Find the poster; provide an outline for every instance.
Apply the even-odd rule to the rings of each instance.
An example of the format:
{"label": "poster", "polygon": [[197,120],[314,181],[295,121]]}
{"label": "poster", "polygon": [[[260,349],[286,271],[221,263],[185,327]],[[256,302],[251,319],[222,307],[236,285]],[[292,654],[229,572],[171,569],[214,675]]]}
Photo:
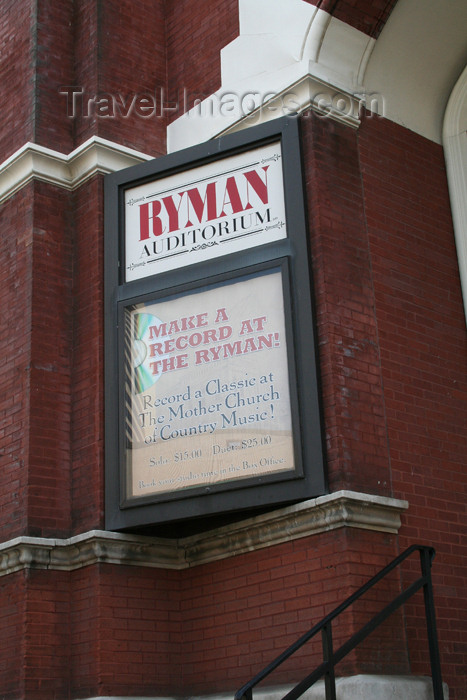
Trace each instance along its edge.
{"label": "poster", "polygon": [[281,143],[275,142],[222,159],[129,188],[125,192],[125,280],[128,282],[239,251],[286,238],[286,232]]}
{"label": "poster", "polygon": [[281,270],[275,269],[176,296],[130,306],[125,309],[125,434],[126,493],[129,500],[277,474],[295,470],[284,305]]}

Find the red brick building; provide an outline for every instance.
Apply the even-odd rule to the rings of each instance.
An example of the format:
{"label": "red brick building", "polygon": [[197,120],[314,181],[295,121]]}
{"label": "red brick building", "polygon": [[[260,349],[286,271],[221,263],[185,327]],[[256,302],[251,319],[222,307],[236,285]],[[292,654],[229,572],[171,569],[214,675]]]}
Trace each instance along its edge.
{"label": "red brick building", "polygon": [[[465,300],[467,296],[467,84],[466,3],[437,0],[219,0],[120,0],[4,0],[1,9],[0,36],[3,119],[0,131],[0,311],[0,540],[0,696],[6,699],[180,697],[232,694],[290,644],[408,546],[415,543],[434,546],[433,578],[442,673],[452,700],[467,698],[467,555],[465,508],[467,417]],[[182,528],[112,532],[105,526],[104,423],[104,175],[292,113],[299,115],[314,303],[327,490],[311,499],[242,513],[241,504],[231,522],[185,521]],[[420,594],[337,667],[339,698],[428,697],[429,660]],[[386,587],[349,611],[335,634],[338,640],[360,627],[378,600],[387,600],[415,575],[413,563],[407,563]],[[320,649],[309,646],[269,680],[266,687],[291,686],[321,662]]]}

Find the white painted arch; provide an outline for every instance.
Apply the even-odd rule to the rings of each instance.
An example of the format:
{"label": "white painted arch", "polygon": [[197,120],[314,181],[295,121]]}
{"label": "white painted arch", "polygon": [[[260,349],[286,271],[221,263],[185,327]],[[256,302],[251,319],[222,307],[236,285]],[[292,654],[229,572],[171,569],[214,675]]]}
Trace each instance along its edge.
{"label": "white painted arch", "polygon": [[467,318],[467,66],[456,84],[451,94],[445,114],[443,128],[443,141],[448,179],[459,266],[464,302],[464,308]]}

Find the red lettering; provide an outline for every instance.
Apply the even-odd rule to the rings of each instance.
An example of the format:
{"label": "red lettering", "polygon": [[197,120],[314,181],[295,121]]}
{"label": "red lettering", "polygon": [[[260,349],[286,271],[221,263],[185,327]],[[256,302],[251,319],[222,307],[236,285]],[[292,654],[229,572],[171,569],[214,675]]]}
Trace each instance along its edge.
{"label": "red lettering", "polygon": [[167,325],[166,323],[162,323],[158,326],[150,326],[149,329],[149,339],[151,339],[163,337],[168,334],[167,333]]}
{"label": "red lettering", "polygon": [[247,203],[245,209],[251,209],[252,206],[249,200],[249,196],[250,190],[248,185],[250,185],[254,191],[261,200],[263,204],[268,204],[267,171],[270,166],[266,166],[262,168],[265,173],[265,181],[262,180],[258,172],[255,170],[243,173],[247,181]]}
{"label": "red lettering", "polygon": [[[162,206],[159,200],[155,200],[152,202],[140,205],[140,241],[149,239],[150,233],[149,226],[152,221],[152,232],[155,237],[160,236],[163,232],[163,227],[162,222],[159,216]],[[150,212],[150,206],[151,208],[151,215]]]}
{"label": "red lettering", "polygon": [[227,178],[226,185],[223,202],[222,203],[222,210],[220,216],[226,216],[224,209],[228,203],[232,208],[232,213],[239,213],[244,210],[241,200],[237,185],[234,176]]}
{"label": "red lettering", "polygon": [[216,198],[216,182],[212,182],[207,185],[204,199],[202,199],[198,189],[194,188],[186,192],[188,199],[188,218],[185,227],[189,227],[193,226],[190,215],[190,202],[200,224],[202,222],[204,210],[207,204],[207,214],[206,221],[210,221],[217,218]]}
{"label": "red lettering", "polygon": [[155,375],[176,370],[180,368],[186,368],[188,365],[188,356],[185,354],[181,354],[183,355],[172,356],[168,358],[164,358],[150,363],[150,367],[153,374]]}
{"label": "red lettering", "polygon": [[167,211],[169,218],[169,231],[171,232],[179,229],[179,212],[183,197],[183,193],[179,193],[180,199],[178,207],[175,206],[172,196],[164,197],[162,201],[163,201]]}
{"label": "red lettering", "polygon": [[194,225],[192,221],[195,217],[199,223],[227,216],[225,208],[230,208],[233,215],[254,208],[250,200],[253,192],[264,205],[269,203],[267,175],[268,166],[263,166],[264,180],[258,170],[252,170],[242,173],[246,181],[246,203],[244,207],[240,194],[235,176],[231,176],[226,179],[220,214],[217,211],[216,187],[218,182],[211,182],[207,184],[204,197],[200,193],[199,189],[195,187],[185,192],[178,192],[179,201],[177,205],[172,195],[140,205],[140,241],[147,240],[152,235],[156,237],[161,236],[165,231],[163,222],[160,216],[163,202],[168,218],[168,232],[180,231],[180,211],[186,194],[186,208],[187,220],[184,227],[188,228]]}

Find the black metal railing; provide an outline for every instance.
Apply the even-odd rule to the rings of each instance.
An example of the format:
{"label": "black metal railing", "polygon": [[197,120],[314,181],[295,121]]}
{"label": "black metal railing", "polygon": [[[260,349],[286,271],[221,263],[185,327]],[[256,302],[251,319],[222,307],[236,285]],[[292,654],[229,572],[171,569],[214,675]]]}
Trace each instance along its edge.
{"label": "black metal railing", "polygon": [[[336,700],[335,666],[372,632],[419,590],[423,588],[429,652],[434,700],[443,700],[443,692],[438,643],[437,637],[431,573],[431,565],[436,551],[431,547],[414,545],[403,552],[334,610],[313,627],[234,694],[235,700],[253,700],[253,688],[267,677],[317,634],[321,632],[322,640],[323,662],[284,696],[282,700],[296,700],[317,681],[324,677],[326,700]],[[333,649],[332,634],[332,622],[344,611],[403,562],[417,550],[420,555],[421,576],[398,595],[357,632],[336,650]]]}

